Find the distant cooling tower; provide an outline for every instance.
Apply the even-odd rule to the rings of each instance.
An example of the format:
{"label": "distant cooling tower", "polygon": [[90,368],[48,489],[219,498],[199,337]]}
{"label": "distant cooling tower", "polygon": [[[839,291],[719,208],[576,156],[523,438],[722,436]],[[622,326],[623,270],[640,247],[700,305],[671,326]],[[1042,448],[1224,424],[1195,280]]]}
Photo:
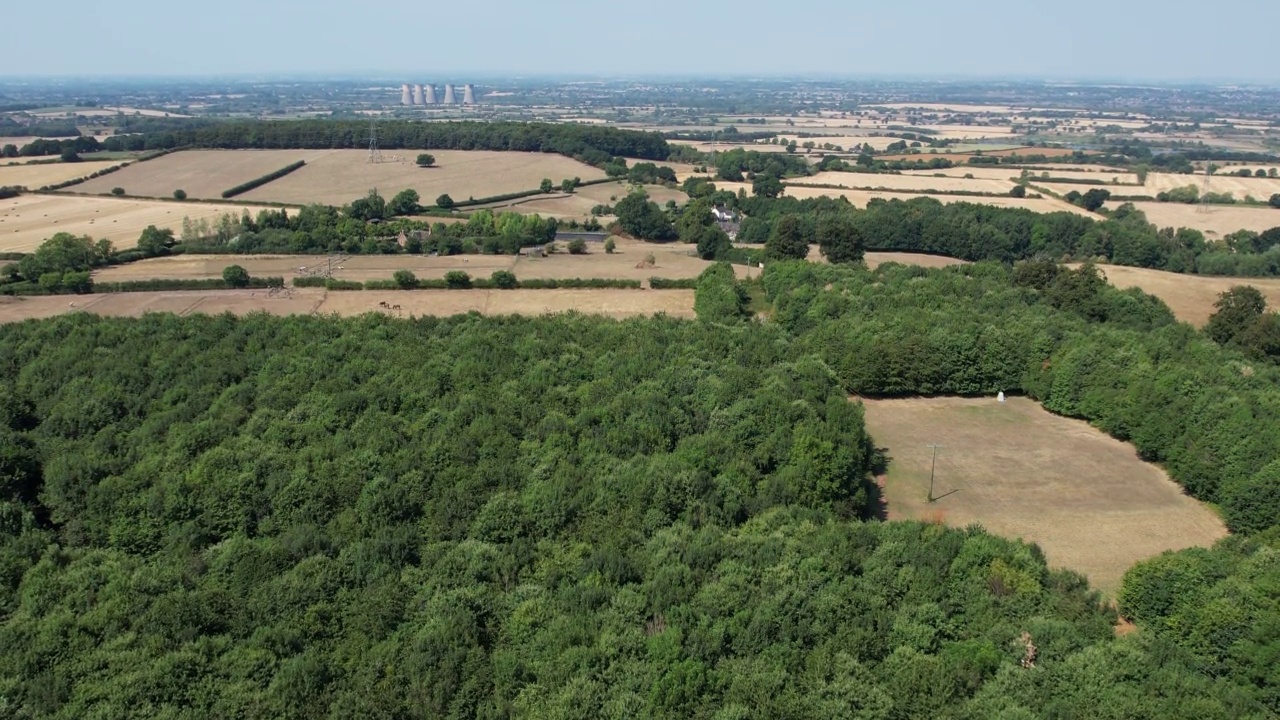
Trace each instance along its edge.
{"label": "distant cooling tower", "polygon": [[463,105],[475,105],[474,87],[472,84],[466,84],[464,88]]}
{"label": "distant cooling tower", "polygon": [[412,95],[413,105],[423,105],[423,87],[418,84],[412,85]]}
{"label": "distant cooling tower", "polygon": [[426,105],[434,105],[438,102],[436,94],[435,84],[426,84],[424,87],[424,101]]}
{"label": "distant cooling tower", "polygon": [[405,83],[402,87],[401,104],[407,106],[412,104],[412,99],[410,86]]}
{"label": "distant cooling tower", "polygon": [[451,105],[455,104],[454,88],[452,84],[446,84],[445,87],[443,103],[445,105]]}

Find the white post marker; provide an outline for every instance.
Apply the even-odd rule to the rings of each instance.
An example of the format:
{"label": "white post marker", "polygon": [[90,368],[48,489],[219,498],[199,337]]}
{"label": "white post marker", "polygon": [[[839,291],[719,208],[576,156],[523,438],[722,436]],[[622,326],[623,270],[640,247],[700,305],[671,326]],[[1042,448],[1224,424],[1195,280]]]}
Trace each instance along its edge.
{"label": "white post marker", "polygon": [[1005,395],[1003,391],[998,392],[998,402],[1001,403],[1005,403],[1006,400]]}

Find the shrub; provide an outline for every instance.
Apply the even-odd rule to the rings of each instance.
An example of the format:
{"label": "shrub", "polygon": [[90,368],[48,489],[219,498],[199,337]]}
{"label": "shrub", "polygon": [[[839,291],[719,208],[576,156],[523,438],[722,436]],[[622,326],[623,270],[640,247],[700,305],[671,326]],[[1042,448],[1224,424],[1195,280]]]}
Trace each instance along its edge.
{"label": "shrub", "polygon": [[436,206],[443,209],[452,209],[455,204],[454,200],[447,194],[441,194],[436,200]]}
{"label": "shrub", "polygon": [[571,255],[582,255],[587,254],[587,248],[586,241],[581,238],[576,238],[568,242],[568,250]]}
{"label": "shrub", "polygon": [[173,198],[180,201],[187,199],[187,194],[184,190],[180,189],[176,189],[173,193]]}
{"label": "shrub", "polygon": [[491,275],[490,282],[496,288],[505,290],[510,289],[515,289],[519,284],[517,279],[513,272],[503,270],[498,270]]}
{"label": "shrub", "polygon": [[250,275],[246,269],[238,265],[229,265],[222,271],[222,280],[229,286],[235,288],[240,288],[247,287],[251,280]]}
{"label": "shrub", "polygon": [[616,243],[613,237],[606,238],[604,245],[604,249],[607,254],[614,254],[616,247]]}
{"label": "shrub", "polygon": [[125,190],[121,187],[115,187],[110,191],[112,195],[117,196],[122,196],[125,194]]}
{"label": "shrub", "polygon": [[418,287],[418,280],[412,271],[404,269],[394,271],[393,276],[394,284],[401,289],[411,289]]}
{"label": "shrub", "polygon": [[445,278],[446,286],[451,289],[466,289],[472,287],[471,279],[467,272],[455,270],[446,273]]}

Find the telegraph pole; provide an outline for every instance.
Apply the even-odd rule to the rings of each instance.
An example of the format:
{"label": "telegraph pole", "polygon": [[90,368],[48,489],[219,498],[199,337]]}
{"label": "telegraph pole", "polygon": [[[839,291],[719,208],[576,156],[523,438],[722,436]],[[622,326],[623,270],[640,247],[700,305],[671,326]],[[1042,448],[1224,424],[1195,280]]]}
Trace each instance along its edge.
{"label": "telegraph pole", "polygon": [[928,497],[928,502],[932,503],[936,500],[934,493],[934,481],[936,465],[936,458],[938,449],[943,447],[945,447],[937,443],[926,446],[932,449],[932,457],[930,477],[930,483]]}

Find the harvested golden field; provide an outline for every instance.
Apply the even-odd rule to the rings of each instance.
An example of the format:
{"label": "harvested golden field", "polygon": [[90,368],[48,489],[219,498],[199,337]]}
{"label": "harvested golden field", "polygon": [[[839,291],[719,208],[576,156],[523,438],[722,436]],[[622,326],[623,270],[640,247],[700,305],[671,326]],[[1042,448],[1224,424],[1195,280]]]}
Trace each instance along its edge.
{"label": "harvested golden field", "polygon": [[[894,263],[931,268],[939,268],[965,264],[969,262],[950,257],[918,253],[896,252],[865,252],[864,262],[870,270],[887,263]],[[812,245],[809,254],[809,260],[822,259],[817,245]]]}
{"label": "harvested golden field", "polygon": [[[627,196],[629,186],[624,183],[606,183],[580,188],[572,194],[549,197],[540,196],[526,200],[518,200],[511,203],[509,209],[519,212],[560,218],[584,220],[590,217],[592,208],[598,205],[612,205]],[[674,201],[681,205],[688,201],[688,197],[683,191],[662,186],[644,186],[651,200],[662,206],[669,201]],[[607,224],[605,218],[601,218],[601,222]]]}
{"label": "harvested golden field", "polygon": [[1271,307],[1280,307],[1280,278],[1231,278],[1181,274],[1151,269],[1109,265],[1097,266],[1112,284],[1123,289],[1136,287],[1163,300],[1179,320],[1203,327],[1215,310],[1214,305],[1220,294],[1235,286],[1251,285],[1263,293]]}
{"label": "harvested golden field", "polygon": [[[101,315],[137,317],[149,312],[166,312],[180,315],[265,312],[277,315],[306,314],[335,314],[347,316],[381,312],[401,316],[446,316],[474,311],[490,315],[538,315],[571,311],[615,317],[627,317],[663,313],[680,317],[693,317],[693,290],[627,290],[603,289],[559,290],[464,290],[374,291],[330,292],[320,289],[302,289],[272,296],[262,290],[183,291],[31,297],[0,297],[0,323],[42,318],[73,312],[89,312]],[[380,303],[401,307],[397,310],[385,308]]]}
{"label": "harvested golden field", "polygon": [[992,114],[1008,114],[1015,111],[1012,106],[1002,105],[988,105],[942,102],[943,103],[913,102],[878,104],[873,107],[900,110],[916,109],[937,112],[953,113]]}
{"label": "harvested golden field", "polygon": [[316,203],[342,205],[363,196],[374,187],[387,199],[405,189],[412,188],[419,193],[424,204],[433,203],[440,194],[448,194],[457,201],[536,189],[545,177],[558,185],[562,179],[579,177],[583,180],[604,178],[604,171],[560,155],[539,153],[434,150],[437,167],[419,169],[413,161],[419,151],[407,150],[385,151],[385,157],[402,157],[402,162],[369,163],[367,150],[333,150],[326,152],[297,171],[240,196],[240,200],[302,204]]}
{"label": "harvested golden field", "polygon": [[[1246,178],[1223,174],[1216,174],[1210,178],[1209,191],[1213,193],[1230,193],[1238,200],[1244,200],[1248,195],[1258,200],[1265,201],[1273,194],[1280,193],[1280,178]],[[1205,178],[1203,174],[1189,175],[1162,173],[1150,173],[1147,178],[1145,189],[1149,195],[1191,185],[1202,191]],[[1280,225],[1280,220],[1275,224]]]}
{"label": "harvested golden field", "polygon": [[[1149,221],[1159,227],[1186,227],[1200,230],[1213,240],[1243,229],[1260,232],[1280,225],[1280,210],[1264,207],[1203,206],[1178,203],[1136,202],[1134,207],[1143,211]],[[1107,202],[1106,207],[1111,210],[1118,206],[1119,202]]]}
{"label": "harvested golden field", "polygon": [[332,151],[322,150],[193,150],[173,153],[148,161],[136,163],[117,172],[74,186],[74,193],[107,194],[115,187],[122,187],[130,196],[170,198],[176,189],[183,189],[191,199],[219,199],[223,191],[271,173],[300,160],[310,162]]}
{"label": "harvested golden field", "polygon": [[935,177],[931,175],[903,175],[843,172],[822,172],[812,176],[785,181],[788,187],[803,186],[835,185],[848,188],[884,188],[894,190],[922,191],[933,190],[947,192],[963,191],[976,192],[1008,193],[1015,184],[1007,180],[955,177]]}
{"label": "harvested golden field", "polygon": [[[1034,198],[1026,198],[949,195],[932,195],[925,193],[870,191],[863,190],[818,188],[799,185],[787,185],[786,195],[802,199],[814,197],[846,197],[854,207],[864,208],[870,199],[899,200],[906,200],[916,197],[931,197],[945,204],[957,202],[965,202],[989,205],[995,207],[1010,207],[1023,208],[1038,212],[1072,212],[1091,217],[1097,217],[1083,209],[1065,202],[1050,197]],[[751,193],[750,183],[718,183],[717,187],[731,190],[735,193],[740,187]]]}
{"label": "harvested golden field", "polygon": [[[512,271],[521,279],[566,278],[594,278],[646,280],[652,277],[673,278],[696,277],[710,264],[690,254],[692,246],[682,243],[652,244],[618,237],[614,254],[605,253],[601,243],[590,243],[587,255],[570,255],[563,252],[544,258],[519,257],[508,255],[459,255],[439,257],[420,255],[357,255],[346,258],[333,268],[333,278],[358,281],[390,279],[396,270],[407,269],[422,279],[439,279],[452,270],[463,270],[475,278],[487,278],[496,270]],[[328,267],[328,257],[321,255],[198,255],[193,254],[150,259],[96,270],[93,277],[101,282],[151,279],[196,279],[219,278],[224,268],[233,264],[242,265],[252,276],[280,276],[287,279],[308,273],[304,268]],[[655,264],[649,267],[644,261],[649,254],[654,256]],[[736,266],[741,274],[746,268]]]}
{"label": "harvested golden field", "polygon": [[993,138],[1007,138],[1013,134],[1012,127],[1008,125],[981,126],[975,125],[930,124],[918,126],[938,139],[970,139]]}
{"label": "harvested golden field", "polygon": [[255,214],[262,208],[241,206],[59,195],[24,195],[0,201],[0,252],[30,252],[44,240],[59,232],[64,232],[112,241],[119,248],[133,247],[143,230],[150,225],[180,231],[183,217],[214,219],[228,212],[239,214],[246,209]]}
{"label": "harvested golden field", "polygon": [[0,186],[21,186],[32,190],[78,178],[85,177],[95,172],[121,164],[117,161],[85,161],[87,162],[70,163],[28,164],[8,166],[0,166]]}
{"label": "harvested golden field", "polygon": [[[934,398],[864,401],[867,428],[877,446],[886,448],[891,463],[883,485],[888,518],[940,521],[960,529],[975,523],[996,534],[1037,543],[1052,567],[1065,567],[1086,575],[1094,586],[1113,597],[1126,570],[1136,562],[1169,550],[1210,545],[1227,534],[1223,523],[1210,509],[1190,498],[1157,466],[1141,462],[1132,446],[1109,437],[1083,422],[1052,415],[1031,400],[1015,397],[1002,404],[993,399]],[[937,451],[933,501],[929,503],[931,451],[929,443],[943,446]]]}

